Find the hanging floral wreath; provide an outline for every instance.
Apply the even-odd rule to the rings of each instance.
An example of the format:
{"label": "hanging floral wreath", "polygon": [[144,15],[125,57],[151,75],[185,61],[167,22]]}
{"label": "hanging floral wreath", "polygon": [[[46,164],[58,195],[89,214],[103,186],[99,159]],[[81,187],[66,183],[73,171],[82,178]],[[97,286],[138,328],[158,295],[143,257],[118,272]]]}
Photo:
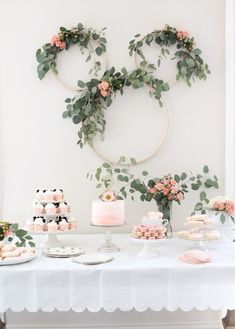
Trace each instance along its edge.
{"label": "hanging floral wreath", "polygon": [[144,44],[150,46],[154,43],[160,46],[161,50],[159,56],[158,55],[157,67],[160,67],[163,58],[167,58],[170,54],[169,48],[174,44],[178,50],[174,53],[174,57],[171,59],[177,59],[177,70],[176,79],[177,81],[181,79],[185,81],[189,87],[191,84],[191,80],[195,81],[195,76],[201,80],[206,80],[207,76],[210,72],[208,65],[203,60],[200,55],[201,55],[201,50],[195,46],[194,38],[189,36],[188,32],[184,31],[179,31],[174,27],[167,25],[163,29],[159,30],[155,30],[148,34],[143,37],[139,34],[135,35],[134,39],[130,41],[129,46],[129,51],[130,57],[134,55],[139,57],[142,61],[142,65],[150,65],[151,69],[156,68],[154,64],[149,64],[146,60],[143,50]]}
{"label": "hanging floral wreath", "polygon": [[78,86],[84,89],[82,93],[72,98],[68,98],[64,101],[67,103],[66,110],[63,114],[63,118],[71,117],[74,124],[81,124],[78,134],[79,139],[78,142],[81,148],[87,143],[92,145],[93,136],[100,135],[103,139],[106,123],[105,118],[105,111],[112,103],[113,98],[118,91],[122,96],[125,87],[131,86],[135,89],[147,86],[151,88],[150,94],[159,101],[160,106],[162,106],[161,97],[162,92],[168,90],[169,86],[161,80],[156,79],[149,71],[139,68],[130,73],[124,68],[119,72],[115,72],[115,68],[113,67],[105,72],[101,80],[93,79],[86,83],[80,80],[78,82]]}
{"label": "hanging floral wreath", "polygon": [[[105,27],[99,31],[92,28],[85,28],[80,22],[77,26],[70,29],[66,29],[65,27],[60,27],[60,32],[56,35],[52,37],[50,43],[43,44],[42,48],[38,49],[36,53],[36,58],[39,64],[37,68],[37,71],[39,79],[42,80],[50,69],[57,74],[56,59],[58,54],[65,50],[67,50],[73,45],[77,44],[82,54],[84,53],[84,49],[88,51],[88,55],[86,61],[93,59],[93,65],[89,73],[94,73],[95,76],[101,68],[101,63],[97,59],[96,55],[101,56],[106,50],[106,40],[104,34]],[[97,45],[94,49],[93,44]]]}
{"label": "hanging floral wreath", "polygon": [[[153,73],[156,69],[156,66],[146,60],[143,51],[144,42],[149,46],[154,42],[162,48],[158,59],[157,66],[159,67],[163,58],[170,54],[169,47],[175,44],[178,50],[175,53],[173,59],[177,59],[177,80],[183,79],[189,87],[194,79],[206,80],[207,76],[210,72],[208,65],[201,58],[201,50],[195,47],[194,38],[189,36],[186,31],[178,31],[176,28],[166,25],[164,29],[159,30],[155,30],[142,38],[139,33],[129,44],[129,52],[130,56],[140,57],[142,61],[138,65],[135,71],[129,72],[124,67],[120,72],[116,72],[114,67],[106,71],[101,79],[91,79],[88,83],[78,80],[77,84],[83,90],[72,98],[66,98],[66,110],[63,114],[63,118],[71,118],[74,124],[81,124],[80,128],[78,132],[78,143],[81,148],[87,143],[91,145],[94,137],[98,135],[103,139],[106,125],[105,116],[105,111],[112,103],[113,97],[118,91],[122,95],[125,87],[131,86],[136,89],[146,86],[150,88],[150,95],[157,99],[162,107],[162,92],[170,90],[168,83],[154,77]],[[77,44],[82,52],[86,49],[89,53],[86,61],[90,61],[93,56],[93,66],[90,72],[94,72],[96,75],[102,64],[96,60],[96,55],[101,56],[106,50],[106,40],[104,36],[104,29],[97,31],[91,28],[85,28],[80,22],[76,27],[69,30],[63,27],[60,28],[60,32],[52,38],[51,43],[46,43],[42,48],[37,50],[36,56],[39,63],[37,70],[39,79],[43,79],[45,75],[50,69],[57,74],[56,63],[57,55],[65,49],[68,50],[71,45]],[[94,43],[98,44],[94,50],[93,46]]]}

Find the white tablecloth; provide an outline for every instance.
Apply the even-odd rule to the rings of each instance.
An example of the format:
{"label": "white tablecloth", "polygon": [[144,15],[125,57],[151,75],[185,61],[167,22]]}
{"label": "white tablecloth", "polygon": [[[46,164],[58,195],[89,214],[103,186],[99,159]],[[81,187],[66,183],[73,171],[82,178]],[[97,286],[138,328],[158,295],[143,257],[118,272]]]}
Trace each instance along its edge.
{"label": "white tablecloth", "polygon": [[[178,308],[189,310],[195,307],[199,310],[210,308],[214,310],[235,308],[235,255],[214,250],[215,259],[213,263],[201,265],[189,265],[178,261],[178,255],[191,246],[189,242],[176,239],[170,239],[162,247],[163,256],[153,259],[139,259],[137,254],[141,247],[132,243],[126,235],[115,235],[114,240],[120,245],[122,252],[115,254],[113,261],[102,265],[88,266],[74,263],[69,259],[54,259],[39,255],[31,262],[19,265],[0,267],[0,312],[4,312],[10,309],[14,311],[21,311],[25,309],[32,312],[39,310],[48,311],[58,310],[65,311],[72,309],[80,313],[86,309],[93,312],[98,311],[102,308],[110,312],[114,311],[118,308],[125,312],[134,308],[138,311],[143,311],[147,309],[160,310],[164,308],[172,311]],[[72,244],[81,246],[88,252],[95,251],[101,240],[101,235],[80,235],[66,238]]]}

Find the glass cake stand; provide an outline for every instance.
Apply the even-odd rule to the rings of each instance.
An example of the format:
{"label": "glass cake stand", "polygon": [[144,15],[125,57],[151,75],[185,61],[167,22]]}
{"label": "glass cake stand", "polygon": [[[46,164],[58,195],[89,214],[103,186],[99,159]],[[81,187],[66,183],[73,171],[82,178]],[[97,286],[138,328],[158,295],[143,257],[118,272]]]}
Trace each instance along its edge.
{"label": "glass cake stand", "polygon": [[114,225],[110,226],[106,225],[99,225],[91,223],[91,226],[103,227],[103,228],[105,227],[106,229],[104,237],[104,243],[97,249],[99,252],[106,253],[112,253],[119,252],[120,250],[120,249],[117,245],[112,242],[112,235],[111,228],[114,227],[120,227],[124,225]]}

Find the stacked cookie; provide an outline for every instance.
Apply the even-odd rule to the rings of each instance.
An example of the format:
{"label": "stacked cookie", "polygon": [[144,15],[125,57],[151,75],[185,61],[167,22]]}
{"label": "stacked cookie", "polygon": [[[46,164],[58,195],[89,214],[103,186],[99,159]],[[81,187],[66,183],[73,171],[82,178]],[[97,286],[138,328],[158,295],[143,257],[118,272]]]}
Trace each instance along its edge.
{"label": "stacked cookie", "polygon": [[149,240],[164,239],[166,238],[166,228],[162,225],[151,226],[151,225],[140,224],[134,226],[131,235],[131,237],[137,239]]}
{"label": "stacked cookie", "polygon": [[188,230],[180,231],[176,233],[179,238],[198,241],[203,240],[217,240],[221,238],[221,233],[217,230],[210,229],[210,227],[213,223],[213,221],[209,219],[207,215],[205,214],[197,214],[186,218],[185,224],[184,225],[188,227]]}
{"label": "stacked cookie", "polygon": [[14,260],[12,259],[26,258],[34,254],[35,252],[36,251],[32,248],[21,247],[17,247],[13,244],[10,244],[4,245],[2,241],[0,241],[0,260],[10,260],[8,259]]}
{"label": "stacked cookie", "polygon": [[212,261],[210,254],[204,251],[195,249],[194,250],[190,250],[185,252],[183,255],[179,256],[179,260],[180,260],[186,263],[191,264],[203,264],[208,263]]}

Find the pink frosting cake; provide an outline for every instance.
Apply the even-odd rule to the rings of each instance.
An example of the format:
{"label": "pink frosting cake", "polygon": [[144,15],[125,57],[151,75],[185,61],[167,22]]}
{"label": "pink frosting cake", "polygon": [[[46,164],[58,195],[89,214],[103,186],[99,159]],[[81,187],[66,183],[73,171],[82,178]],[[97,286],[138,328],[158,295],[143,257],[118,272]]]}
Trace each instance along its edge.
{"label": "pink frosting cake", "polygon": [[122,200],[118,200],[110,202],[106,202],[99,200],[97,200],[92,202],[92,212],[91,223],[92,225],[101,226],[120,226],[125,224],[125,214],[124,201]]}

